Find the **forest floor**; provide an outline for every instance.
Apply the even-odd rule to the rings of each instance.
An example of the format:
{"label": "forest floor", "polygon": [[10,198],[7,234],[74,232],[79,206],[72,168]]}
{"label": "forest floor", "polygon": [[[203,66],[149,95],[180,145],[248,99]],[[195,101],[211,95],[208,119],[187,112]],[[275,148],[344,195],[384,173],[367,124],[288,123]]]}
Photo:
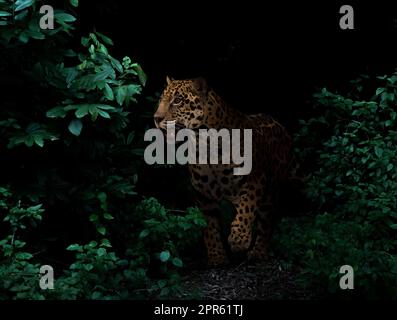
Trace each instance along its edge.
{"label": "forest floor", "polygon": [[186,293],[186,297],[180,297],[189,299],[194,298],[207,300],[299,300],[320,299],[322,295],[318,289],[313,288],[305,288],[298,284],[297,278],[300,271],[284,270],[278,260],[274,260],[259,264],[248,264],[246,261],[238,265],[220,268],[191,270],[189,274],[183,277],[183,282],[182,287]]}

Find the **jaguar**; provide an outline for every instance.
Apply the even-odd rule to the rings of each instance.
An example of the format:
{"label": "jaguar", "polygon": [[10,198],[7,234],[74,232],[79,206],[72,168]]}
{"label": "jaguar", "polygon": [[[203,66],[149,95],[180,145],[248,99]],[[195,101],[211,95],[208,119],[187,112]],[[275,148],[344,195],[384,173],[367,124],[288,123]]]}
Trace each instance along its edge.
{"label": "jaguar", "polygon": [[286,129],[277,121],[270,116],[265,114],[248,115],[230,106],[209,86],[204,78],[177,80],[167,77],[166,86],[160,97],[159,103],[154,116],[155,127],[166,131],[168,124],[173,123],[178,128],[185,128],[196,130],[203,128],[222,130],[220,129],[252,129],[252,169],[250,173],[245,175],[234,175],[233,170],[237,164],[187,164],[193,188],[197,194],[197,201],[207,220],[207,226],[204,231],[204,240],[207,250],[208,262],[209,266],[217,266],[229,263],[228,255],[222,237],[219,205],[223,200],[231,203],[235,210],[235,215],[231,224],[228,238],[229,250],[234,253],[241,252],[246,252],[249,260],[261,261],[268,258],[268,248],[276,218],[277,203],[281,186],[289,181],[300,179],[297,175],[298,166],[292,150],[292,140]]}

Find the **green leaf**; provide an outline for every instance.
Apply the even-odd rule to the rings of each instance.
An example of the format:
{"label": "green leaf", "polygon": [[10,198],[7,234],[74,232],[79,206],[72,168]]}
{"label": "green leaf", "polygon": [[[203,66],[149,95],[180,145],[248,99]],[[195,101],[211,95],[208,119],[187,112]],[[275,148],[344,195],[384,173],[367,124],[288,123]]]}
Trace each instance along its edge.
{"label": "green leaf", "polygon": [[98,228],[97,229],[98,233],[102,234],[103,235],[107,234],[106,233],[106,228],[104,227],[100,227]]}
{"label": "green leaf", "polygon": [[346,173],[346,176],[350,176],[353,172],[352,170],[348,170]]}
{"label": "green leaf", "polygon": [[81,120],[77,119],[75,119],[71,121],[68,127],[69,130],[73,135],[78,136],[81,134],[82,129],[83,125]]}
{"label": "green leaf", "polygon": [[140,79],[140,83],[144,86],[145,86],[147,80],[147,76],[143,70],[140,65],[136,65],[135,68],[136,72],[137,70],[139,81]]}
{"label": "green leaf", "polygon": [[89,38],[83,37],[81,39],[81,44],[85,47],[87,47],[88,46],[90,41]]}
{"label": "green leaf", "polygon": [[112,66],[114,68],[120,73],[124,72],[123,71],[123,68],[120,62],[116,59],[110,56],[107,58],[109,58]]}
{"label": "green leaf", "polygon": [[375,153],[378,158],[381,158],[383,154],[383,149],[377,146],[375,146]]}
{"label": "green leaf", "polygon": [[98,248],[97,251],[97,255],[100,257],[104,256],[107,253],[105,248]]}
{"label": "green leaf", "polygon": [[33,256],[33,255],[29,253],[25,252],[18,252],[17,254],[16,252],[15,258],[17,259],[24,260],[28,260],[34,257]]}
{"label": "green leaf", "polygon": [[106,247],[111,248],[112,246],[109,240],[107,239],[102,239],[101,242],[101,246],[102,246]]}
{"label": "green leaf", "polygon": [[94,33],[98,36],[99,36],[99,37],[105,44],[109,45],[113,45],[113,41],[108,37],[101,33],[97,32]]}
{"label": "green leaf", "polygon": [[167,250],[163,251],[160,254],[160,260],[163,262],[165,262],[169,260],[170,256],[170,252]]}
{"label": "green leaf", "polygon": [[392,227],[390,228],[397,230],[397,224],[393,224],[389,226]]}
{"label": "green leaf", "polygon": [[147,229],[145,229],[140,232],[142,233],[140,233],[138,238],[141,239],[142,239],[149,235],[150,231]]}
{"label": "green leaf", "polygon": [[77,69],[75,68],[68,68],[67,72],[68,72],[66,77],[66,81],[68,88],[69,88],[71,84],[78,74],[79,73]]}
{"label": "green leaf", "polygon": [[20,11],[26,8],[31,6],[33,4],[33,0],[17,0],[15,3],[15,12]]}
{"label": "green leaf", "polygon": [[75,115],[77,118],[81,118],[85,116],[89,113],[90,109],[90,105],[86,104],[82,104],[84,105],[80,105],[76,106],[78,107],[75,113]]}
{"label": "green leaf", "polygon": [[104,192],[99,192],[97,196],[97,197],[100,201],[100,202],[104,203],[102,202],[106,202],[107,198],[107,194]]}
{"label": "green leaf", "polygon": [[105,69],[99,72],[94,76],[92,81],[94,82],[98,82],[102,81],[106,79],[110,76],[113,80],[115,78],[115,74],[113,69],[109,66],[103,68]]}
{"label": "green leaf", "polygon": [[55,19],[56,20],[62,22],[73,22],[77,19],[75,17],[69,14],[65,13],[55,13],[54,17]]}
{"label": "green leaf", "polygon": [[335,194],[338,198],[339,197],[344,193],[342,190],[335,190]]}
{"label": "green leaf", "polygon": [[164,288],[167,284],[167,280],[163,279],[162,279],[158,281],[157,284],[160,289]]}
{"label": "green leaf", "polygon": [[90,271],[95,267],[91,264],[86,264],[85,263],[84,268],[86,271]]}
{"label": "green leaf", "polygon": [[101,105],[97,105],[97,108],[104,110],[115,110],[116,108],[112,106],[103,104],[99,104]]}
{"label": "green leaf", "polygon": [[173,258],[172,261],[173,265],[175,265],[177,267],[182,267],[183,265],[183,263],[181,259],[177,258]]}
{"label": "green leaf", "polygon": [[127,94],[127,88],[125,86],[121,86],[116,89],[116,100],[117,102],[120,106],[123,105],[124,102],[126,98]]}
{"label": "green leaf", "polygon": [[81,245],[75,244],[71,244],[73,245],[69,245],[66,249],[66,250],[71,251],[77,251],[81,252],[83,251],[83,247]]}
{"label": "green leaf", "polygon": [[28,34],[25,32],[21,32],[18,38],[22,43],[27,43],[29,39]]}
{"label": "green leaf", "polygon": [[75,7],[78,7],[79,3],[79,0],[70,0],[71,5]]}
{"label": "green leaf", "polygon": [[29,147],[32,147],[34,143],[34,139],[33,136],[27,136],[24,140],[25,145]]}
{"label": "green leaf", "polygon": [[160,296],[167,296],[169,294],[170,290],[168,287],[164,287],[161,291],[160,294]]}
{"label": "green leaf", "polygon": [[98,111],[99,111],[97,107],[97,105],[91,104],[93,105],[89,105],[88,108],[89,113],[93,116],[94,120],[96,119],[98,115]]}
{"label": "green leaf", "polygon": [[123,59],[122,63],[125,69],[128,69],[130,67],[131,63],[131,59],[127,56],[126,55]]}
{"label": "green leaf", "polygon": [[126,144],[129,145],[131,144],[135,135],[135,132],[134,131],[130,133],[129,134],[127,138]]}
{"label": "green leaf", "polygon": [[109,119],[111,118],[108,112],[104,111],[100,109],[97,110],[99,115],[104,118]]}
{"label": "green leaf", "polygon": [[95,248],[97,246],[97,242],[95,241],[91,241],[88,245],[89,248]]}
{"label": "green leaf", "polygon": [[113,101],[114,99],[114,95],[113,91],[109,85],[109,84],[106,83],[104,89],[105,87],[105,96],[107,100]]}
{"label": "green leaf", "polygon": [[12,14],[8,12],[4,11],[0,11],[0,17],[12,16]]}
{"label": "green leaf", "polygon": [[137,93],[138,94],[140,93],[142,89],[140,85],[136,85],[132,84],[133,85],[128,85],[127,88],[128,98],[133,98],[132,100],[134,100],[133,96],[134,97]]}
{"label": "green leaf", "polygon": [[376,89],[376,95],[380,95],[382,93],[387,89],[383,87],[380,87]]}
{"label": "green leaf", "polygon": [[108,220],[113,220],[114,218],[111,214],[107,213],[105,213],[103,217]]}
{"label": "green leaf", "polygon": [[43,147],[44,145],[44,140],[42,135],[38,134],[34,134],[33,137],[34,141],[38,146]]}

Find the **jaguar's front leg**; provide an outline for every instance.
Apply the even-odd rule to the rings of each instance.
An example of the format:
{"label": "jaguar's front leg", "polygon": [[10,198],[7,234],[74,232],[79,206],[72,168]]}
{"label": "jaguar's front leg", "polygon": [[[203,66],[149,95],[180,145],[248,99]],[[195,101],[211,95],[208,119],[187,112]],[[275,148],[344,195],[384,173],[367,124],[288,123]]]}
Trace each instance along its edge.
{"label": "jaguar's front leg", "polygon": [[220,214],[219,206],[216,202],[197,191],[196,196],[196,202],[198,206],[202,211],[206,219],[207,225],[204,231],[204,241],[207,251],[207,262],[208,266],[219,266],[228,263],[227,255],[222,241],[221,234],[221,227],[219,218]]}
{"label": "jaguar's front leg", "polygon": [[220,224],[218,216],[206,215],[207,225],[206,229],[204,231],[204,239],[207,250],[208,262],[208,266],[219,266],[228,263],[227,255],[221,239]]}
{"label": "jaguar's front leg", "polygon": [[257,220],[257,233],[254,246],[248,253],[247,256],[248,260],[256,262],[257,261],[265,261],[268,257],[268,251],[267,251],[272,231],[272,221],[270,217],[264,219],[258,215]]}
{"label": "jaguar's front leg", "polygon": [[261,204],[258,208],[257,213],[257,233],[254,245],[252,249],[248,253],[248,259],[252,261],[262,261],[268,259],[267,250],[273,229],[275,209],[273,201],[274,201],[274,197],[270,194],[262,198],[264,198]]}
{"label": "jaguar's front leg", "polygon": [[228,238],[228,241],[232,251],[237,252],[244,251],[248,249],[251,243],[252,239],[252,226],[255,220],[256,216],[256,212],[260,197],[260,192],[256,192],[255,190],[246,190],[235,205],[236,210],[237,214],[234,220],[231,225],[231,232]]}

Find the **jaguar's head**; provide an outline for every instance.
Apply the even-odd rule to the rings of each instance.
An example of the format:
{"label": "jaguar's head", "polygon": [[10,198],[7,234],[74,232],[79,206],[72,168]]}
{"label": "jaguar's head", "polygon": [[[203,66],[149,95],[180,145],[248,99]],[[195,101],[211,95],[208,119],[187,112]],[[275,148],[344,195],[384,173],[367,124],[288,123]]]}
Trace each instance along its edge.
{"label": "jaguar's head", "polygon": [[166,129],[166,126],[173,123],[177,129],[183,128],[196,129],[205,125],[205,114],[208,90],[206,82],[203,78],[198,78],[186,80],[175,80],[167,76],[167,85],[160,98],[159,105],[154,115],[154,121],[157,128]]}

